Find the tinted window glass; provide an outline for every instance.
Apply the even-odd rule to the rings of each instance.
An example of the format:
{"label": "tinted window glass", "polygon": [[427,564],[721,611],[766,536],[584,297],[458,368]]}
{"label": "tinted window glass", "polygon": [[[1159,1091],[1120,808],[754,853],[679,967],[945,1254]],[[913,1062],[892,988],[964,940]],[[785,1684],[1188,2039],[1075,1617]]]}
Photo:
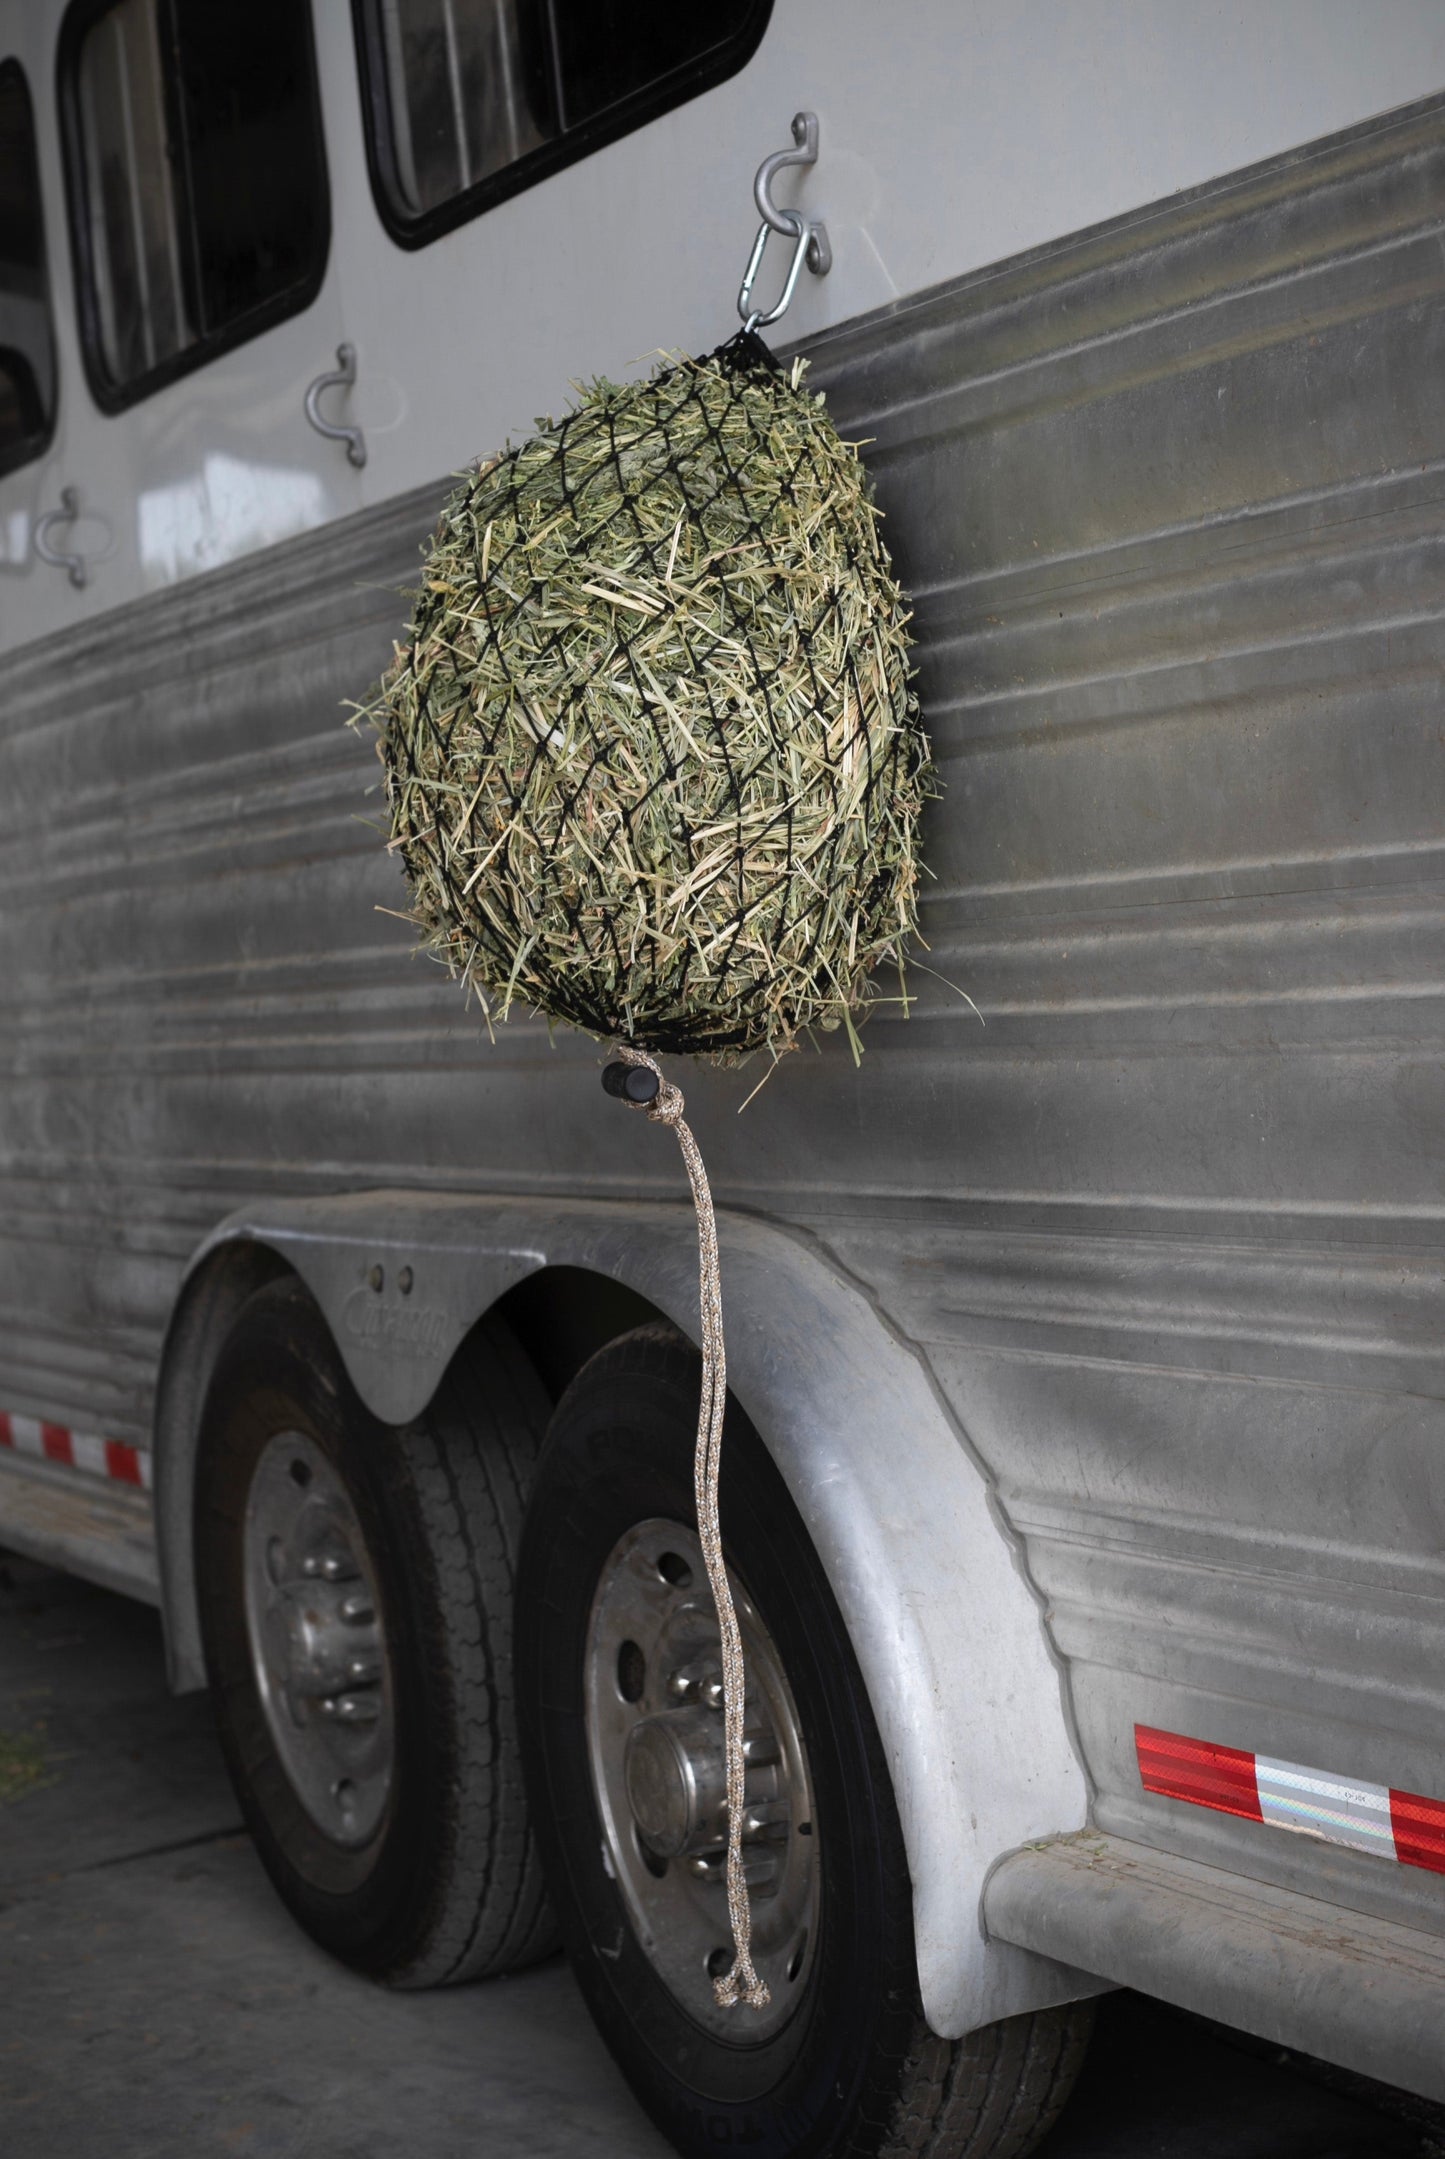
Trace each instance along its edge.
{"label": "tinted window glass", "polygon": [[295,0],[247,0],[240,6],[222,0],[172,0],[176,36],[183,150],[200,315],[207,331],[242,316],[302,284],[325,245],[325,208],[307,10]]}
{"label": "tinted window glass", "polygon": [[409,245],[428,238],[728,75],[750,58],[766,23],[772,0],[767,0],[527,0],[357,0],[357,23],[370,123],[370,156],[379,205],[390,230]]}
{"label": "tinted window glass", "polygon": [[686,4],[686,0],[553,0],[548,9],[557,48],[556,69],[566,128],[576,128],[604,111],[701,62],[736,37],[754,11],[745,0],[714,0],[712,5]]}
{"label": "tinted window glass", "polygon": [[413,214],[457,195],[537,148],[555,133],[538,9],[523,0],[382,0],[379,16],[384,38],[386,87],[391,109],[395,188],[400,205]]}
{"label": "tinted window glass", "polygon": [[320,279],[327,240],[326,196],[308,9],[299,0],[84,0],[67,18],[62,77],[88,357],[102,402],[120,402],[307,303]]}
{"label": "tinted window glass", "polygon": [[180,242],[168,138],[160,45],[154,0],[122,0],[86,35],[81,52],[79,88],[86,175],[86,208],[99,339],[108,375],[124,383],[149,370],[193,340],[182,299]]}
{"label": "tinted window glass", "polygon": [[49,440],[54,413],[56,378],[38,171],[32,111],[23,74],[15,61],[0,63],[0,472],[8,471],[38,454]]}

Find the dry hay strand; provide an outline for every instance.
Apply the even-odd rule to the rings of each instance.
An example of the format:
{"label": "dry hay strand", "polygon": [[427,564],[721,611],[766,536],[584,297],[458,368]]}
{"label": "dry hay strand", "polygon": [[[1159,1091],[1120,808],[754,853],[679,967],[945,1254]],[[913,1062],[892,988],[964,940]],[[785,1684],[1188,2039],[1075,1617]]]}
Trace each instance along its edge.
{"label": "dry hay strand", "polygon": [[900,962],[917,917],[917,818],[931,787],[927,747],[909,677],[908,609],[892,574],[864,469],[815,396],[746,336],[704,361],[683,360],[632,386],[596,381],[566,417],[467,477],[448,500],[427,557],[410,633],[372,704],[392,822],[423,944],[479,994],[490,1023],[520,1002],[604,1038],[729,1061],[764,1044],[781,1053],[804,1027],[834,1028],[867,1005],[880,961]]}

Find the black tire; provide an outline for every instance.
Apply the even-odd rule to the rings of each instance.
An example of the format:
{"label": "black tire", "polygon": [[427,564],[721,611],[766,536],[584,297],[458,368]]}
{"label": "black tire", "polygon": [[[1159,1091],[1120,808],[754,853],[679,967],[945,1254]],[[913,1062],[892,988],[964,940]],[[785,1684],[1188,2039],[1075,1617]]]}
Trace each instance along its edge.
{"label": "black tire", "polygon": [[[966,2159],[1021,2159],[1053,2122],[1079,2069],[1093,2013],[1090,2004],[1017,2017],[952,2044],[935,2038],[919,2013],[908,1869],[890,1779],[855,1658],[829,1585],[775,1466],[742,1414],[730,1406],[723,1458],[724,1529],[729,1561],[756,1600],[785,1667],[806,1737],[819,1839],[819,1937],[801,2001],[775,2037],[733,2046],[703,2031],[666,1987],[641,1943],[608,1866],[584,1727],[583,1656],[595,1588],[608,1557],[633,1524],[658,1516],[694,1526],[691,1470],[700,1377],[697,1353],[667,1327],[645,1327],[604,1348],[577,1376],[556,1410],[533,1492],[518,1570],[517,1667],[524,1753],[536,1827],[567,1950],[594,2018],[645,2109],[684,2155],[742,2146],[762,2159]],[[749,2011],[736,2009],[742,2043]]]}
{"label": "black tire", "polygon": [[[533,1371],[504,1324],[490,1319],[470,1336],[425,1418],[401,1429],[381,1425],[356,1397],[320,1313],[301,1285],[290,1278],[265,1286],[245,1304],[213,1374],[199,1428],[194,1531],[202,1636],[223,1751],[248,1826],[275,1887],[297,1920],[323,1946],[361,1971],[403,1987],[449,1984],[530,1963],[556,1943],[530,1828],[515,1734],[511,1648],[513,1566],[525,1500],[548,1405]],[[395,1756],[384,1813],[363,1849],[342,1850],[311,1818],[278,1756],[254,1676],[242,1586],[242,1527],[256,1462],[278,1432],[300,1432],[333,1466],[356,1517],[374,1582],[393,1676]]]}

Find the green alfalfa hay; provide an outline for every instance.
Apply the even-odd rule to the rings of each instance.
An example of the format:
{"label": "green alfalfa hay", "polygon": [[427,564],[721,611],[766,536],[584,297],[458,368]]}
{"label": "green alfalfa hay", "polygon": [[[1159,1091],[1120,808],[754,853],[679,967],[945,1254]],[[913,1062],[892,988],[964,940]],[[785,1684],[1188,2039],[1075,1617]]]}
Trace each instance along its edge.
{"label": "green alfalfa hay", "polygon": [[908,609],[892,575],[863,466],[800,377],[736,372],[717,361],[682,361],[638,384],[593,383],[573,413],[464,479],[446,504],[426,562],[411,629],[367,714],[378,727],[394,846],[405,864],[420,941],[479,995],[490,1024],[517,1003],[647,1049],[701,1051],[729,1060],[765,1044],[780,1053],[802,1028],[848,1026],[868,1007],[880,962],[898,965],[917,921],[917,821],[930,784],[927,749],[909,679]]}

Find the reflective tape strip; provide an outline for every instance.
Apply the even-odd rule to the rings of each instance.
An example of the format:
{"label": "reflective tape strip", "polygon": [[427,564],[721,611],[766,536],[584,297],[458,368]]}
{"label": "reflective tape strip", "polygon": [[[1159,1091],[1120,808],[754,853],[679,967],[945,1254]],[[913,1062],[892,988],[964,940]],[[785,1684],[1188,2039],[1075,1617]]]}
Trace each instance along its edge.
{"label": "reflective tape strip", "polygon": [[1343,1779],[1264,1756],[1255,1756],[1255,1769],[1262,1819],[1268,1823],[1395,1859],[1396,1853],[1392,1827],[1390,1792],[1386,1786]]}
{"label": "reflective tape strip", "polygon": [[111,1479],[147,1489],[150,1487],[150,1452],[143,1453],[129,1444],[107,1439],[103,1443],[105,1459],[105,1472]]}
{"label": "reflective tape strip", "polygon": [[43,1457],[42,1430],[39,1420],[16,1414],[6,1417],[8,1443],[18,1452],[39,1457]]}
{"label": "reflective tape strip", "polygon": [[71,1460],[74,1466],[92,1474],[104,1476],[108,1474],[106,1459],[106,1441],[89,1433],[72,1432],[70,1436]]}
{"label": "reflective tape strip", "polygon": [[1400,1862],[1445,1874],[1445,1802],[1392,1789],[1389,1793],[1395,1853]]}
{"label": "reflective tape strip", "polygon": [[68,1466],[75,1466],[70,1433],[65,1427],[49,1422],[42,1422],[40,1429],[43,1453],[46,1459]]}
{"label": "reflective tape strip", "polygon": [[56,1423],[13,1412],[0,1411],[0,1447],[21,1454],[71,1467],[88,1474],[148,1490],[151,1482],[149,1453],[123,1442],[73,1430]]}
{"label": "reflective tape strip", "polygon": [[1148,1727],[1135,1726],[1135,1736],[1141,1777],[1147,1790],[1259,1821],[1262,1817],[1252,1754]]}
{"label": "reflective tape strip", "polygon": [[1144,1726],[1134,1727],[1140,1778],[1147,1792],[1250,1819],[1424,1869],[1445,1874],[1445,1801]]}

